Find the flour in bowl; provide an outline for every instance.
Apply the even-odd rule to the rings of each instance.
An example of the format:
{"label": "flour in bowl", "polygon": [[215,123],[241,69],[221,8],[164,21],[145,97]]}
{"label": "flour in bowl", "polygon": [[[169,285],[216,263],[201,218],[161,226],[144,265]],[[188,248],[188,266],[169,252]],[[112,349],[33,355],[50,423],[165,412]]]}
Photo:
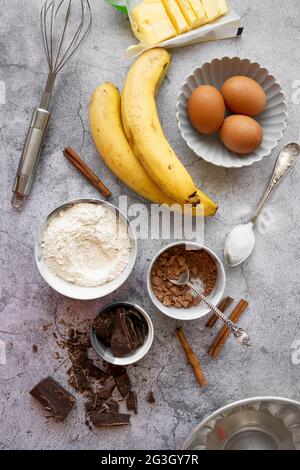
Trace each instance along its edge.
{"label": "flour in bowl", "polygon": [[42,236],[42,255],[50,270],[59,277],[67,281],[83,287],[95,287],[114,280],[121,274],[129,262],[132,246],[126,223],[120,220],[118,212],[101,205],[90,203],[79,203],[62,210],[52,217]]}

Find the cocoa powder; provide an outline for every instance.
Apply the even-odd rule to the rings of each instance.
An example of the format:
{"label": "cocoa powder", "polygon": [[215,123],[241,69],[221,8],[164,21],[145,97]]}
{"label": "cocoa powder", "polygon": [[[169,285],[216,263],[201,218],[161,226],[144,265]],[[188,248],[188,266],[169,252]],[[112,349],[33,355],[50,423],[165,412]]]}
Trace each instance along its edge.
{"label": "cocoa powder", "polygon": [[210,296],[216,283],[217,275],[217,267],[213,258],[204,249],[194,250],[187,250],[185,245],[180,245],[171,248],[162,253],[154,263],[151,274],[151,282],[154,293],[158,299],[166,307],[187,308],[198,305],[201,300],[199,296],[194,295],[188,286],[176,286],[167,280],[170,279],[178,279],[181,273],[189,269],[190,275],[190,279],[196,281],[201,281],[203,287],[202,291],[205,296]]}

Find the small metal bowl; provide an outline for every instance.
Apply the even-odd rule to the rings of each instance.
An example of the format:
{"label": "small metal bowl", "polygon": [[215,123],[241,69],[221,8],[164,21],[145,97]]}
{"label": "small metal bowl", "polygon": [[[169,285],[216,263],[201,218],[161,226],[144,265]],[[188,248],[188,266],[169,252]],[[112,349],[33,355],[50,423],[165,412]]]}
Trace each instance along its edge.
{"label": "small metal bowl", "polygon": [[152,260],[149,267],[147,277],[147,286],[149,295],[153,303],[159,311],[171,318],[178,320],[195,320],[201,318],[209,313],[211,310],[203,301],[197,306],[186,308],[165,307],[157,298],[152,288],[151,275],[154,263],[162,253],[175,246],[184,245],[191,247],[193,249],[202,249],[208,253],[212,257],[216,264],[217,268],[217,280],[213,291],[209,297],[210,301],[215,305],[219,304],[223,296],[225,290],[226,278],[225,271],[221,261],[215,253],[207,247],[195,242],[180,241],[178,242],[170,243],[159,251]]}
{"label": "small metal bowl", "polygon": [[147,324],[148,328],[148,333],[146,338],[144,344],[131,353],[123,357],[115,357],[112,353],[110,348],[103,344],[99,338],[96,333],[92,327],[90,336],[92,345],[97,354],[104,360],[112,364],[124,366],[132,364],[137,362],[141,359],[147,354],[151,347],[153,341],[154,335],[154,329],[152,321],[150,317],[143,308],[137,305],[129,302],[123,301],[119,301],[106,305],[99,313],[99,315],[113,308],[122,307],[129,307],[134,309],[138,311],[144,318]]}
{"label": "small metal bowl", "polygon": [[239,401],[221,408],[202,421],[194,430],[183,444],[183,450],[300,450],[300,403],[296,401],[284,398],[274,397],[256,397]]}
{"label": "small metal bowl", "polygon": [[[64,203],[56,208],[49,214],[39,230],[35,245],[35,258],[36,264],[41,275],[48,285],[61,294],[74,299],[85,300],[90,300],[104,297],[118,289],[127,279],[131,273],[135,264],[137,253],[137,242],[135,233],[128,219],[121,213],[117,207],[105,201],[99,199],[83,198]],[[121,274],[115,279],[102,285],[94,287],[88,287],[78,286],[63,279],[54,274],[49,268],[42,255],[42,250],[41,243],[44,231],[52,217],[62,210],[79,203],[90,203],[102,205],[115,212],[128,227],[128,233],[130,237],[132,246],[131,254],[129,262]]]}

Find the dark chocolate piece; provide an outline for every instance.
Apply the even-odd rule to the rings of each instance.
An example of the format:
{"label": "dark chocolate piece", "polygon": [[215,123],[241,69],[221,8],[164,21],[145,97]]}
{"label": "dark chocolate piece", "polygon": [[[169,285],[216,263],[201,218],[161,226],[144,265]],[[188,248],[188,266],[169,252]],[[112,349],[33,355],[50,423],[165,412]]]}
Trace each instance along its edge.
{"label": "dark chocolate piece", "polygon": [[70,351],[69,356],[71,361],[74,366],[84,368],[86,365],[88,361],[88,356],[87,351],[77,347]]}
{"label": "dark chocolate piece", "polygon": [[88,376],[97,380],[104,382],[109,378],[109,375],[104,371],[94,364],[92,360],[89,360],[85,368]]}
{"label": "dark chocolate piece", "polygon": [[137,395],[135,391],[129,391],[126,401],[126,403],[128,411],[134,411],[135,415],[136,413],[137,415],[138,409]]}
{"label": "dark chocolate piece", "polygon": [[152,391],[149,391],[146,397],[146,401],[151,404],[155,403],[155,399],[154,395]]}
{"label": "dark chocolate piece", "polygon": [[49,376],[38,383],[29,393],[44,406],[45,410],[49,413],[51,417],[59,421],[64,421],[72,409],[76,401],[74,397],[58,383],[51,377]]}
{"label": "dark chocolate piece", "polygon": [[114,315],[112,311],[107,311],[102,313],[97,317],[95,318],[93,322],[93,326],[97,335],[106,345],[110,345],[111,338],[114,319]]}
{"label": "dark chocolate piece", "polygon": [[96,411],[92,411],[90,417],[92,422],[95,427],[110,426],[130,425],[130,416],[129,414],[113,413],[100,413]]}
{"label": "dark chocolate piece", "polygon": [[38,351],[38,346],[35,344],[33,344],[32,347],[32,351],[33,353],[37,353]]}
{"label": "dark chocolate piece", "polygon": [[115,313],[112,336],[111,337],[111,346],[112,354],[116,357],[122,357],[137,349],[139,343],[135,329],[133,323],[128,315],[128,311],[121,309],[117,309]]}
{"label": "dark chocolate piece", "polygon": [[103,404],[104,407],[106,412],[110,413],[119,412],[119,406],[118,402],[112,399],[106,400]]}
{"label": "dark chocolate piece", "polygon": [[114,385],[110,387],[106,387],[99,390],[96,395],[103,400],[105,400],[109,399],[112,395],[113,391],[115,387]]}
{"label": "dark chocolate piece", "polygon": [[126,372],[122,374],[115,377],[115,382],[119,392],[123,398],[126,398],[131,388],[131,385],[129,377]]}
{"label": "dark chocolate piece", "polygon": [[71,372],[71,377],[69,382],[72,387],[77,391],[81,392],[82,393],[86,391],[90,390],[90,385],[84,373],[84,370],[78,367],[72,367]]}
{"label": "dark chocolate piece", "polygon": [[125,373],[126,373],[126,369],[123,366],[106,363],[107,367],[107,371],[109,375],[113,376],[114,378]]}

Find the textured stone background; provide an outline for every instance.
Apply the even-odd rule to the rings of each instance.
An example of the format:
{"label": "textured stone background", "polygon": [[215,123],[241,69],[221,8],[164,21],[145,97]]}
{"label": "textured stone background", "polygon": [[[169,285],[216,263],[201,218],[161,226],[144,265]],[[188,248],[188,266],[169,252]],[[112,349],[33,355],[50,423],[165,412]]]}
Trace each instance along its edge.
{"label": "textured stone background", "polygon": [[[121,87],[129,65],[124,58],[125,48],[133,42],[127,19],[100,0],[92,0],[94,19],[93,31],[84,49],[59,77],[52,105],[53,118],[30,200],[22,212],[18,214],[10,205],[11,189],[32,108],[37,104],[46,76],[46,70],[39,30],[39,12],[42,2],[30,0],[0,0],[0,80],[5,81],[7,92],[6,105],[0,105],[1,225],[1,267],[0,339],[6,343],[7,365],[0,365],[0,449],[94,449],[139,448],[170,449],[179,448],[186,436],[202,418],[220,406],[239,399],[257,395],[276,395],[300,399],[300,367],[291,363],[291,345],[296,338],[300,339],[299,302],[299,165],[274,196],[267,214],[272,222],[266,234],[257,237],[257,247],[251,259],[240,268],[227,269],[227,293],[236,298],[245,297],[252,305],[242,321],[253,336],[252,350],[242,350],[231,338],[218,361],[211,360],[205,352],[215,333],[204,329],[205,320],[185,324],[186,334],[202,362],[209,384],[203,391],[198,386],[174,334],[175,322],[167,319],[154,309],[147,296],[145,281],[148,262],[160,246],[160,242],[140,242],[137,262],[133,275],[123,288],[108,298],[91,302],[78,302],[63,297],[48,287],[38,274],[33,257],[33,247],[38,227],[49,211],[67,199],[86,196],[96,197],[97,193],[62,156],[63,146],[72,145],[104,179],[113,192],[112,202],[117,204],[119,194],[129,194],[132,202],[138,199],[115,179],[99,160],[90,135],[87,116],[89,98],[94,88],[105,79]],[[219,202],[220,208],[217,216],[206,222],[206,244],[221,256],[225,237],[231,225],[239,221],[254,209],[267,183],[277,152],[257,165],[239,170],[227,170],[209,165],[195,157],[184,144],[176,124],[175,113],[176,96],[183,80],[196,66],[215,57],[239,55],[259,62],[275,74],[285,91],[289,105],[288,126],[281,144],[296,139],[299,133],[300,105],[292,102],[293,82],[300,78],[300,8],[297,0],[286,0],[284,7],[281,0],[231,0],[232,5],[241,13],[245,29],[242,39],[195,46],[172,51],[173,64],[160,92],[158,101],[163,125],[167,135],[198,183]],[[143,305],[152,316],[156,333],[152,350],[138,367],[131,367],[129,372],[139,396],[140,407],[139,416],[133,417],[131,428],[91,431],[84,425],[83,407],[79,396],[77,408],[63,425],[48,422],[38,406],[28,394],[29,389],[45,375],[50,374],[67,386],[67,362],[53,357],[58,348],[52,332],[60,332],[60,318],[69,323],[84,323],[95,315],[101,306],[114,299],[129,299]],[[149,389],[154,391],[156,403],[153,407],[144,400]],[[32,354],[32,344],[38,344],[38,353]],[[47,332],[41,327],[46,324],[51,324]]]}

